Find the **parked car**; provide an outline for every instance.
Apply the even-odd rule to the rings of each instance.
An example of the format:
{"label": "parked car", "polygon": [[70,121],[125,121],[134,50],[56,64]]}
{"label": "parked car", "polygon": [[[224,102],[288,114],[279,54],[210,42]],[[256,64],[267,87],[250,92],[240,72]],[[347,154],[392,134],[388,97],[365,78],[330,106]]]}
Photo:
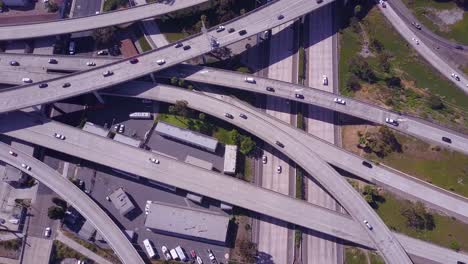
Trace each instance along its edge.
{"label": "parked car", "polygon": [[50,227],[46,227],[44,232],[44,236],[46,237],[50,237],[51,233],[51,228]]}
{"label": "parked car", "polygon": [[48,87],[48,84],[46,83],[41,83],[40,85],[39,83],[39,88],[44,88]]}

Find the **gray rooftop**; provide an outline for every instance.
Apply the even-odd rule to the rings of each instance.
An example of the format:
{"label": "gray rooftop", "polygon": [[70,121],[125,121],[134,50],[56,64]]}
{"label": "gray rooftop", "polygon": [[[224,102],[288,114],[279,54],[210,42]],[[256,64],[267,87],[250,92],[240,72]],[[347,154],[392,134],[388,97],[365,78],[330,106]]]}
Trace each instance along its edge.
{"label": "gray rooftop", "polygon": [[110,131],[100,126],[95,125],[95,124],[90,122],[86,122],[84,126],[83,125],[83,130],[90,133],[104,137],[107,137]]}
{"label": "gray rooftop", "polygon": [[185,160],[185,162],[201,168],[203,168],[207,170],[212,170],[213,168],[213,163],[188,155]]}
{"label": "gray rooftop", "polygon": [[159,202],[154,202],[150,204],[149,213],[145,221],[145,226],[156,231],[166,232],[218,242],[225,243],[229,221],[229,217],[221,214],[206,210],[184,207],[171,204],[167,204]]}
{"label": "gray rooftop", "polygon": [[216,139],[202,134],[175,126],[169,124],[161,121],[159,121],[155,129],[155,131],[163,136],[167,136],[186,143],[191,144],[196,146],[210,151],[215,153],[218,142]]}
{"label": "gray rooftop", "polygon": [[96,231],[95,227],[92,225],[90,221],[86,220],[83,224],[79,231],[78,230],[78,235],[84,239],[89,240],[91,239]]}
{"label": "gray rooftop", "polygon": [[135,208],[134,204],[131,201],[128,196],[122,188],[118,188],[111,194],[109,196],[113,204],[119,211],[121,215],[125,215],[131,211]]}
{"label": "gray rooftop", "polygon": [[116,141],[129,145],[135,147],[140,147],[142,142],[140,140],[126,136],[122,135],[123,134],[116,133],[113,139]]}

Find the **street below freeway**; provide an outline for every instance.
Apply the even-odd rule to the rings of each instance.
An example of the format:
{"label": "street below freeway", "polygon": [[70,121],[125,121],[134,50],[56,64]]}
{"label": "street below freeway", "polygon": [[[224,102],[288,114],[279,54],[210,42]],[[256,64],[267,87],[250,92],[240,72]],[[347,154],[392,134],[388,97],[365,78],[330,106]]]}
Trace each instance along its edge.
{"label": "street below freeway", "polygon": [[[169,67],[211,51],[213,42],[218,41],[213,45],[222,47],[284,23],[299,17],[333,1],[334,0],[326,0],[319,4],[305,0],[281,0],[259,8],[223,25],[227,28],[234,28],[235,32],[230,33],[226,30],[219,32],[212,28],[205,34],[197,34],[181,41],[186,45],[191,45],[190,49],[182,51],[171,45],[148,52],[135,57],[122,60],[86,71],[70,74],[65,77],[49,80],[47,88],[38,89],[38,83],[26,85],[12,89],[5,89],[0,92],[0,113],[56,101],[97,90],[143,76],[150,73]],[[114,74],[106,77],[102,76],[104,71],[109,71]],[[134,58],[138,58],[138,63],[129,63]],[[278,19],[278,14],[282,15],[283,19]]]}
{"label": "street below freeway", "polygon": [[80,17],[76,18],[58,20],[50,22],[10,25],[0,26],[0,41],[22,39],[28,39],[47,36],[61,35],[61,34],[85,31],[97,28],[102,28],[115,25],[119,25],[144,19],[157,16],[198,5],[208,0],[177,0],[171,4],[157,3],[149,4],[127,9],[104,13],[97,15]]}
{"label": "street below freeway", "polygon": [[[434,52],[429,45],[421,41],[417,43],[412,38],[417,38],[416,34],[411,31],[408,24],[400,18],[389,3],[384,9],[381,5],[378,5],[381,12],[406,41],[427,61],[444,76],[449,80],[453,82],[456,86],[467,94],[468,94],[468,78],[459,70],[452,67]],[[458,81],[450,75],[455,72],[459,76],[460,80]]]}
{"label": "street below freeway", "polygon": [[[96,229],[100,232],[119,257],[123,263],[129,264],[138,263],[144,263],[141,257],[125,235],[105,212],[81,190],[70,181],[40,161],[4,143],[0,143],[0,159],[9,164],[16,167],[26,173],[32,176],[50,188],[71,205],[80,212],[80,214],[93,224]],[[25,169],[20,164],[25,164],[31,167],[30,171]],[[16,156],[10,155],[8,151],[12,151],[17,154]]]}
{"label": "street below freeway", "polygon": [[[30,141],[61,152],[89,160],[150,179],[163,182],[235,205],[257,212],[269,215],[276,218],[285,217],[285,221],[341,238],[362,245],[372,246],[361,226],[345,215],[341,214],[273,192],[261,188],[257,188],[245,182],[208,171],[164,157],[85,132],[78,129],[21,112],[15,112],[0,118],[8,124],[13,124],[17,120],[21,120],[22,124],[16,123],[21,129],[1,131],[11,136]],[[442,258],[435,254],[435,260],[445,264],[447,259],[468,260],[468,256],[446,249],[447,252],[439,256],[451,255],[451,258]],[[410,254],[423,258],[429,255],[424,246],[414,247],[404,244]],[[148,154],[157,157],[165,166],[164,170],[148,168],[147,161]],[[71,138],[74,143],[67,141],[59,141],[50,134],[54,131],[61,131],[66,135]],[[192,177],[187,178],[184,169],[192,171]],[[104,151],[117,148],[119,152]],[[215,186],[226,186],[222,191]],[[144,162],[135,164],[135,160],[141,160]],[[419,245],[428,244],[419,240]],[[152,96],[140,95],[144,98]]]}

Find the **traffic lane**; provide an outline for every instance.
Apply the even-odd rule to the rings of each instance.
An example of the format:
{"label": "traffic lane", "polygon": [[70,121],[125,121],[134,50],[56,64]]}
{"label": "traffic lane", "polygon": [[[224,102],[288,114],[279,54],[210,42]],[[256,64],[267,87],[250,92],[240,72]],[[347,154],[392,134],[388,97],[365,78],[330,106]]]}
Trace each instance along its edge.
{"label": "traffic lane", "polygon": [[[165,76],[175,74],[188,80],[213,84],[221,86],[230,87],[285,98],[296,101],[316,105],[328,109],[357,117],[379,124],[384,125],[419,138],[468,154],[468,137],[465,135],[426,121],[394,112],[368,103],[316,89],[270,79],[255,77],[255,84],[246,82],[244,78],[253,76],[223,70],[193,66],[179,65],[173,69],[161,73]],[[386,117],[399,121],[399,125],[395,126],[386,122]],[[340,98],[345,100],[345,105],[334,102],[334,98]],[[451,137],[452,143],[443,142],[442,137]],[[265,89],[271,86],[275,92],[270,92]],[[302,94],[304,98],[297,98],[295,94]]]}
{"label": "traffic lane", "polygon": [[[223,102],[196,92],[185,93],[183,89],[174,89],[166,87],[159,87],[152,99],[168,102],[175,102],[175,97],[179,100],[185,100],[189,103],[190,107],[221,118],[230,122],[234,123],[241,128],[257,136],[294,160],[297,164],[303,168],[319,182],[360,224],[367,232],[379,250],[387,261],[396,261],[396,263],[410,263],[409,257],[398,242],[393,237],[390,231],[376,213],[352,186],[326,163],[321,162],[316,154],[305,147],[302,143],[291,137],[287,133],[270,123],[266,123],[263,117],[259,117],[256,112],[250,112],[247,119],[237,118],[231,119],[224,117],[224,114],[213,109],[222,109],[236,117],[245,112],[232,105],[228,106]],[[374,226],[374,230],[369,230],[363,222],[365,220],[369,221]],[[275,144],[275,140],[281,142],[284,147],[280,147]]]}
{"label": "traffic lane", "polygon": [[[110,86],[154,72],[211,51],[212,47],[206,36],[198,34],[182,41],[192,46],[192,48],[183,52],[177,52],[173,46],[168,46],[139,55],[140,62],[136,64],[129,64],[130,59],[123,60],[110,65],[97,67],[93,70],[84,71],[68,75],[67,77],[49,80],[48,87],[40,90],[36,89],[37,84],[31,85],[26,85],[16,89],[4,90],[0,95],[6,99],[0,102],[0,111],[9,111],[58,100]],[[241,37],[237,32],[230,33],[226,30],[218,33],[213,33],[215,29],[210,30],[209,34],[215,34],[220,46],[224,46],[262,31],[268,28],[284,23],[318,7],[317,3],[311,4],[306,0],[278,1],[247,15],[225,25],[227,27],[233,27],[238,30],[248,29],[247,33]],[[103,77],[103,71],[112,71],[114,75]],[[279,13],[283,14],[285,18],[279,21],[275,15]],[[157,63],[160,59],[166,60],[165,64]],[[70,83],[65,89],[61,86],[65,83]],[[332,1],[328,0],[324,4]],[[132,71],[127,70],[131,67]],[[80,85],[72,85],[78,83]]]}
{"label": "traffic lane", "polygon": [[[2,133],[81,158],[94,161],[101,164],[153,180],[161,182],[223,201],[266,215],[272,215],[281,220],[303,226],[369,247],[373,247],[360,226],[353,225],[353,220],[342,214],[323,209],[319,207],[299,201],[277,193],[253,186],[243,181],[228,177],[187,164],[153,153],[136,148],[105,138],[54,122],[49,121],[41,117],[20,112],[13,112],[1,117],[5,124],[11,125],[0,127]],[[57,132],[66,135],[67,140],[59,141],[52,135]],[[148,161],[148,157],[156,157],[161,161],[156,167]],[[189,172],[194,177],[185,177]],[[307,217],[304,217],[304,212],[308,212]],[[11,120],[22,120],[15,123]],[[344,230],[337,229],[340,225]],[[224,185],[224,190],[218,187]],[[212,181],[215,176],[217,181]]]}
{"label": "traffic lane", "polygon": [[[96,66],[97,67],[110,63],[117,61],[119,59],[115,58],[106,56],[100,56],[94,57],[75,55],[71,56],[67,55],[47,55],[33,54],[35,55],[27,54],[23,54],[17,53],[13,54],[9,53],[0,53],[0,66],[7,68],[22,68],[20,67],[28,68],[33,67],[41,69],[46,68],[49,70],[63,70],[76,71],[90,69]],[[11,66],[9,62],[15,61],[19,63],[19,66]],[[55,59],[58,63],[49,63],[49,59]],[[97,65],[93,66],[88,66],[87,63],[89,62],[93,62]]]}
{"label": "traffic lane", "polygon": [[[144,263],[141,258],[123,233],[113,222],[102,210],[99,206],[67,179],[58,174],[57,172],[38,160],[5,144],[0,143],[0,158],[4,161],[16,167],[26,173],[34,177],[53,190],[74,207],[100,231],[109,243],[121,260],[125,263]],[[26,171],[20,164],[26,164],[32,168]],[[16,152],[16,156],[10,155],[9,151]]]}
{"label": "traffic lane", "polygon": [[72,19],[58,20],[51,22],[25,24],[13,25],[9,25],[0,27],[0,40],[26,39],[30,38],[47,36],[84,31],[93,29],[106,27],[114,25],[118,25],[153,17],[186,8],[206,2],[208,0],[187,0],[183,1],[178,1],[174,4],[170,5],[155,3],[117,11],[105,13],[98,15]]}
{"label": "traffic lane", "polygon": [[[444,76],[455,84],[459,88],[467,94],[468,94],[468,80],[466,76],[460,71],[458,69],[454,69],[438,56],[423,42],[419,40],[418,44],[411,39],[417,37],[404,22],[395,12],[389,4],[385,9],[380,5],[378,5],[379,8],[393,26],[408,43],[423,57]],[[455,80],[451,75],[452,73],[456,73],[460,76],[460,81]]]}

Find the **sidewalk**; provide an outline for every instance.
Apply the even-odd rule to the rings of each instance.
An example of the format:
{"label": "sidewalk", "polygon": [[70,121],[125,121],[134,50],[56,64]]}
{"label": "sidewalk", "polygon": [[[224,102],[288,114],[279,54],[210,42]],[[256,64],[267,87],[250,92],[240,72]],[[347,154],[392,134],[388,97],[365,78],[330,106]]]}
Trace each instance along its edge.
{"label": "sidewalk", "polygon": [[59,230],[57,230],[57,234],[56,239],[61,242],[65,244],[69,247],[97,263],[102,264],[112,264],[111,262],[107,260],[88,249],[76,242],[72,239],[66,236]]}

